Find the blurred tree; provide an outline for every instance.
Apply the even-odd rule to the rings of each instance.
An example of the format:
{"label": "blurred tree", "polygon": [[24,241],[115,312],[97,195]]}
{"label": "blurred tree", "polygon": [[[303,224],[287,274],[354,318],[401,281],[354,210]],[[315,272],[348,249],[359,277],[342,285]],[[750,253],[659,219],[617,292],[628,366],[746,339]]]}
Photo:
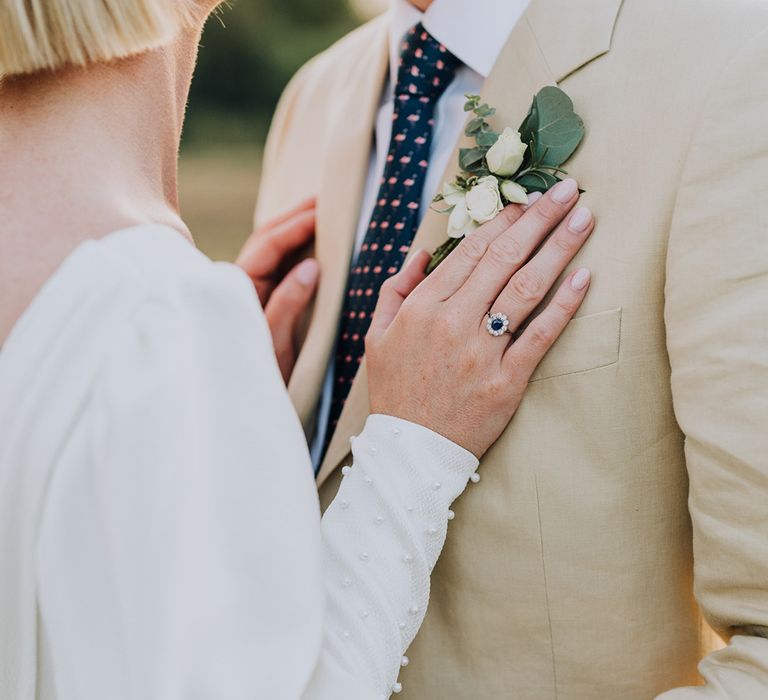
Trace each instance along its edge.
{"label": "blurred tree", "polygon": [[307,60],[359,24],[359,19],[351,9],[347,0],[238,0],[209,21],[203,37],[197,74],[191,90],[185,145],[204,146],[238,143],[260,144],[280,94],[293,73]]}

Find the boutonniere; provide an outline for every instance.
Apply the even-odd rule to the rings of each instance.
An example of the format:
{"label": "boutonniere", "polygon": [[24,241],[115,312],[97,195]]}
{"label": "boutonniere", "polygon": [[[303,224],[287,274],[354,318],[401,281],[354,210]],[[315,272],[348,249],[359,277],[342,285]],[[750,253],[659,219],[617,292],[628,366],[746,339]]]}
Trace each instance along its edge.
{"label": "boutonniere", "polygon": [[561,180],[560,175],[568,174],[562,168],[582,141],[585,132],[583,120],[574,112],[572,100],[559,87],[544,87],[535,97],[529,111],[518,132],[507,126],[500,134],[493,130],[487,119],[497,111],[486,104],[481,104],[479,96],[468,95],[464,110],[474,115],[465,128],[466,135],[474,139],[476,146],[461,149],[459,155],[460,174],[452,181],[445,183],[442,190],[433,200],[433,208],[450,215],[448,223],[448,240],[436,249],[426,273],[433,271],[462,240],[480,225],[491,220],[509,203],[528,204],[528,193],[547,191]]}

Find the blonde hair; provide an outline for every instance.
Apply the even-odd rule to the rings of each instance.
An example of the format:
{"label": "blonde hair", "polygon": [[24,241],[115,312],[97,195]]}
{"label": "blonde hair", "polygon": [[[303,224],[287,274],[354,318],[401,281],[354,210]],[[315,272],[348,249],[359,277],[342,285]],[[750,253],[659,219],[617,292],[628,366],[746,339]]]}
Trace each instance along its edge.
{"label": "blonde hair", "polygon": [[121,58],[159,47],[170,42],[182,27],[192,22],[196,13],[195,0],[0,0],[0,77],[62,68],[69,65],[81,66],[91,63]]}

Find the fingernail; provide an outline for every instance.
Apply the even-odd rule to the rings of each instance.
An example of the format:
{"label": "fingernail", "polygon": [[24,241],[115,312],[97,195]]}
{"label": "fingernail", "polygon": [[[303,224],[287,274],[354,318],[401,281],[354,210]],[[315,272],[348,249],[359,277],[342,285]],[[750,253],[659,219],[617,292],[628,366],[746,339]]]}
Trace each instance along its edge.
{"label": "fingernail", "polygon": [[575,212],[571,218],[569,224],[570,230],[576,233],[583,233],[589,226],[592,220],[592,214],[590,210],[584,207],[580,207]]}
{"label": "fingernail", "polygon": [[528,203],[523,208],[523,210],[527,210],[529,208],[543,196],[543,194],[537,191],[532,193],[528,195]]}
{"label": "fingernail", "polygon": [[319,267],[317,261],[312,258],[305,260],[298,265],[295,272],[296,279],[303,285],[309,287],[314,285],[317,280],[319,272]]}
{"label": "fingernail", "polygon": [[586,287],[590,280],[591,274],[587,268],[581,268],[576,272],[572,278],[571,283],[572,288],[577,291],[582,291]]}
{"label": "fingernail", "polygon": [[569,178],[557,184],[552,191],[552,197],[555,202],[563,204],[569,202],[578,192],[578,186],[575,180]]}
{"label": "fingernail", "polygon": [[420,256],[425,252],[424,249],[417,249],[410,257],[407,262],[405,266],[406,269],[411,267]]}

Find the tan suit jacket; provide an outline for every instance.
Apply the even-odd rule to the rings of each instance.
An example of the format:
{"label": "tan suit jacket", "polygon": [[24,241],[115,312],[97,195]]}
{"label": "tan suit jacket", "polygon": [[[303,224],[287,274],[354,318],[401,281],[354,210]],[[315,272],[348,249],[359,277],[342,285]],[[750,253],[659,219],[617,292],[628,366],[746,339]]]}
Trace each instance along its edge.
{"label": "tan suit jacket", "polygon": [[[444,553],[434,573],[430,608],[403,675],[404,698],[420,700],[603,700],[647,700],[673,688],[664,700],[768,699],[768,2],[751,0],[534,0],[485,84],[483,97],[498,108],[497,126],[519,125],[537,89],[555,82],[568,92],[587,125],[587,137],[568,168],[587,191],[582,200],[599,216],[597,231],[573,265],[589,265],[595,278],[583,309],[539,368],[510,427],[481,462],[482,481],[459,499]],[[324,276],[290,389],[307,431],[311,431],[326,364],[334,342],[379,100],[387,69],[387,24],[381,17],[354,32],[303,68],[284,94],[269,141],[257,219],[264,220],[309,194],[319,194],[317,253]],[[365,367],[361,368],[318,478],[326,504],[335,493],[351,436],[360,432],[368,411]],[[420,229],[413,247],[433,247],[445,239],[446,217],[430,211]],[[697,606],[729,646],[709,654],[717,645]],[[706,681],[706,688],[684,689]]]}

